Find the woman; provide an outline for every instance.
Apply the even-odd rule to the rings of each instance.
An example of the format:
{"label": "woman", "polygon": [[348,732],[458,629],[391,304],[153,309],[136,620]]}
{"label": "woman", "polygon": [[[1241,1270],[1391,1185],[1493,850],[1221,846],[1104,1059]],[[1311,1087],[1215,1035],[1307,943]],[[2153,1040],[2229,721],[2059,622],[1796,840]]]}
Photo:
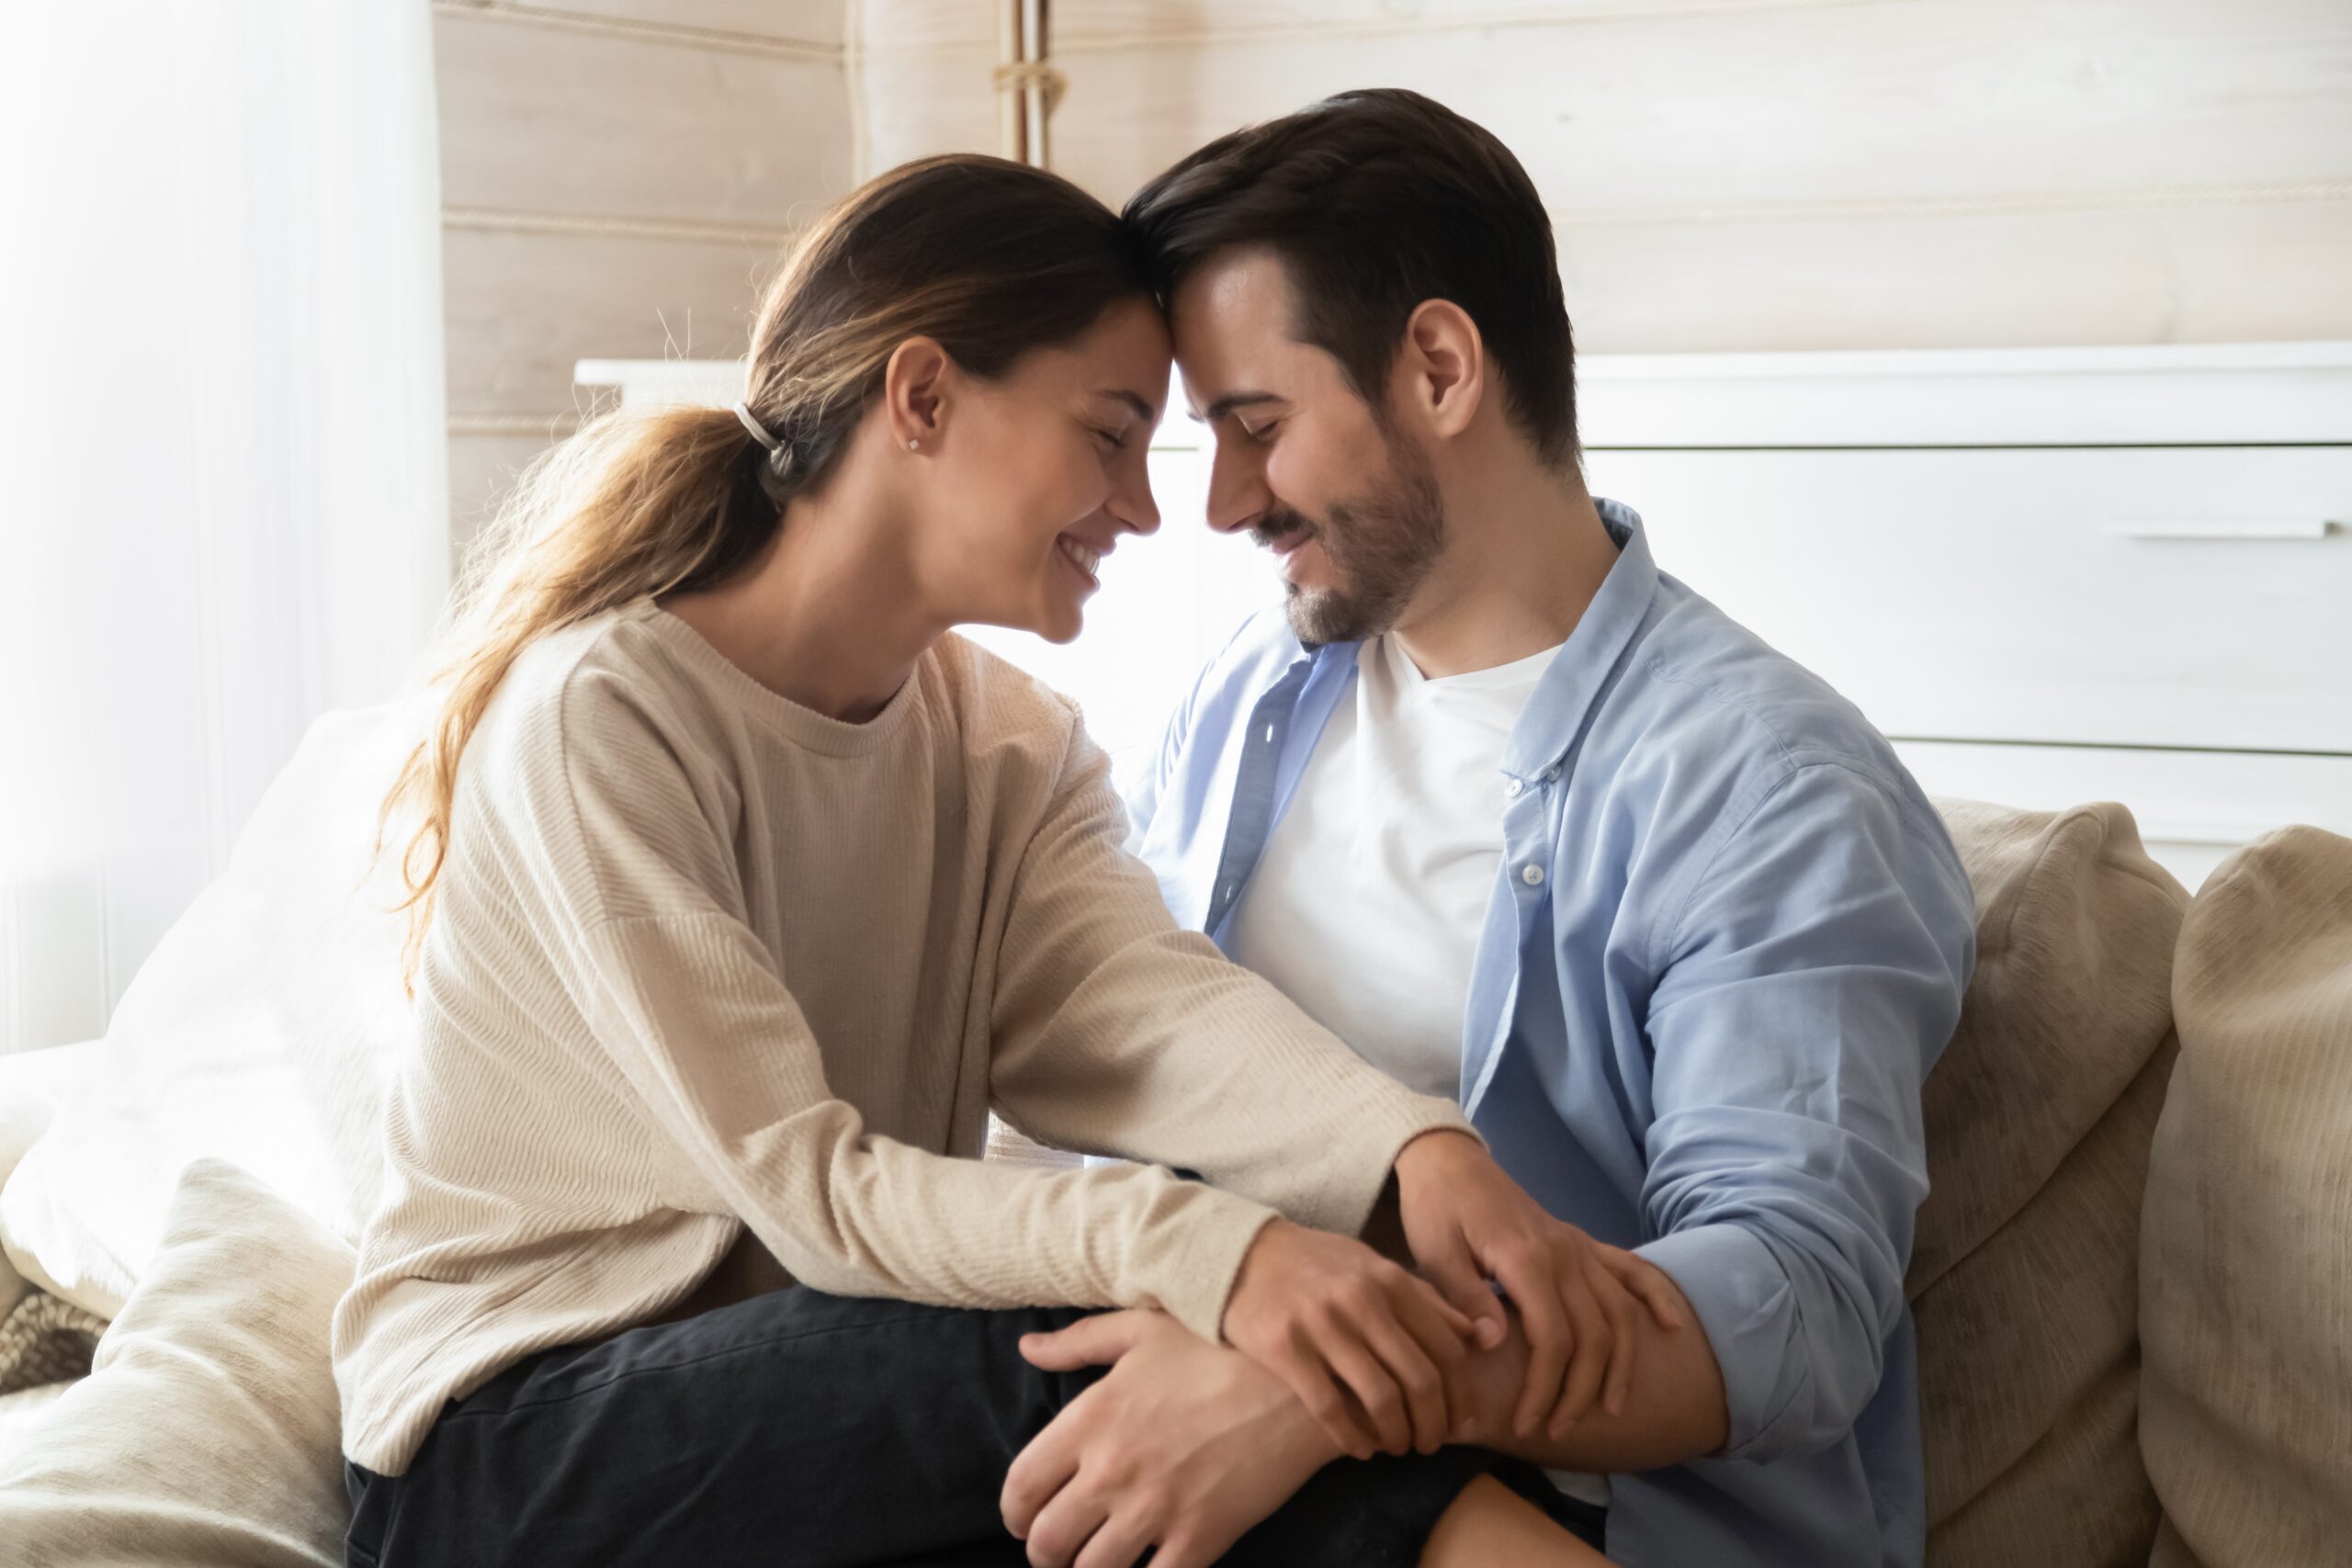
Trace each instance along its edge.
{"label": "woman", "polygon": [[[996,160],[952,157],[904,167],[857,191],[803,240],[766,297],[741,406],[594,423],[531,477],[469,603],[439,716],[385,807],[419,824],[408,847],[418,1034],[389,1099],[390,1186],[334,1328],[358,1562],[879,1562],[1002,1543],[994,1482],[1077,1383],[1024,1367],[1017,1335],[1069,1320],[1030,1304],[1155,1305],[1278,1371],[1358,1456],[1442,1441],[1446,1380],[1500,1313],[1467,1279],[1447,1298],[1354,1240],[1392,1173],[1408,1227],[1467,1235],[1522,1204],[1450,1103],[1405,1092],[1169,918],[1147,873],[1120,853],[1121,811],[1071,705],[947,632],[978,621],[1074,637],[1102,557],[1155,524],[1143,456],[1170,369],[1166,333],[1114,216],[1062,180]],[[1476,1476],[1525,1474],[1476,1450],[1363,1468],[1406,1562],[1448,1509],[1527,1507]],[[976,1161],[990,1104],[1035,1137],[1148,1162],[1057,1173]]]}

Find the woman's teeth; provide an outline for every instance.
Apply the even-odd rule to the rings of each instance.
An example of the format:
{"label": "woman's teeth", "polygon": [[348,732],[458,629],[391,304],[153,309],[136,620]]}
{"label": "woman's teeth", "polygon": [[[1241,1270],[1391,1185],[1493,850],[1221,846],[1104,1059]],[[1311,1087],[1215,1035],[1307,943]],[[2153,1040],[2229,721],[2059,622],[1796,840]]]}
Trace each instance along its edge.
{"label": "woman's teeth", "polygon": [[1100,552],[1066,536],[1058,539],[1057,543],[1063,553],[1083,573],[1091,578],[1096,577],[1102,556]]}

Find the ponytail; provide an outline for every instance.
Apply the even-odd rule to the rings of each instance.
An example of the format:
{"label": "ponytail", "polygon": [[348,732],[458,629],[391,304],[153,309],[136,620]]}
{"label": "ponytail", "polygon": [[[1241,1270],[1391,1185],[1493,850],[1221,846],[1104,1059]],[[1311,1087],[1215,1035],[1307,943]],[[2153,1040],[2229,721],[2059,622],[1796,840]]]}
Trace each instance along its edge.
{"label": "ponytail", "polygon": [[766,456],[729,412],[674,406],[649,413],[620,411],[601,416],[533,464],[474,550],[461,582],[452,639],[459,651],[435,676],[443,695],[427,733],[405,761],[379,812],[379,853],[396,818],[416,824],[400,859],[411,923],[403,956],[404,976],[412,978],[448,842],[458,760],[490,702],[521,652],[539,637],[641,598],[718,579],[755,553],[774,532],[780,517],[761,479]]}

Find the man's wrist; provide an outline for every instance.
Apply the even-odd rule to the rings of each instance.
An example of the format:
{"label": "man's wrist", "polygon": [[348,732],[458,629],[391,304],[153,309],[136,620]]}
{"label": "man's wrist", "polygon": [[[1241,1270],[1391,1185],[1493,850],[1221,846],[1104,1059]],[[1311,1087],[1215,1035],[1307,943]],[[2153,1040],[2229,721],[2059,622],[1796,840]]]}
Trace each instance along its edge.
{"label": "man's wrist", "polygon": [[1323,1429],[1295,1393],[1283,1388],[1279,1427],[1275,1441],[1280,1455],[1311,1466],[1309,1472],[1346,1456],[1345,1450]]}
{"label": "man's wrist", "polygon": [[1469,1393],[1469,1431],[1455,1440],[1468,1446],[1499,1447],[1516,1440],[1511,1419],[1527,1381],[1530,1352],[1516,1310],[1506,1303],[1505,1309],[1510,1328],[1496,1346],[1487,1349],[1472,1348],[1464,1379]]}

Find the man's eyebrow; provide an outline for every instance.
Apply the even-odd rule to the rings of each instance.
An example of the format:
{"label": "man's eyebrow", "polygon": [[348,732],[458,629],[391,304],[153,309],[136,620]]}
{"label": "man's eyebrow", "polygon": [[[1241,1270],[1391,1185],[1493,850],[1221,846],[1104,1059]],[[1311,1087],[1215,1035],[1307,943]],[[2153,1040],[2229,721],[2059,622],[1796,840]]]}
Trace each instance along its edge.
{"label": "man's eyebrow", "polygon": [[1205,412],[1189,411],[1192,418],[1200,423],[1213,423],[1241,408],[1269,402],[1283,400],[1277,394],[1260,390],[1242,390],[1227,394],[1214,400]]}

